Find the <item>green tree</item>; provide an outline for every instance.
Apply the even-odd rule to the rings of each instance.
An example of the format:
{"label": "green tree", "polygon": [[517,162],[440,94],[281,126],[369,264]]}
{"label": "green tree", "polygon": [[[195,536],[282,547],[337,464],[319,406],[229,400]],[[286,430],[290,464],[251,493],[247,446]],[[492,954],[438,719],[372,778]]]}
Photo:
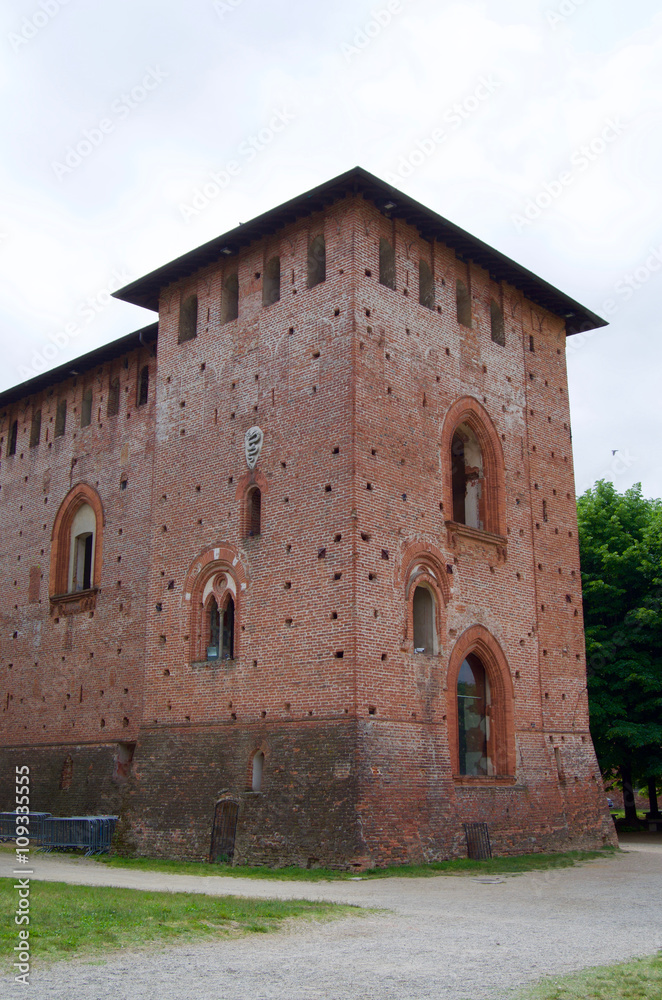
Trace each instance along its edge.
{"label": "green tree", "polygon": [[652,810],[656,809],[655,790],[662,773],[662,501],[643,499],[640,483],[620,494],[611,482],[601,480],[578,499],[579,538],[584,604],[589,702],[591,730],[602,772],[606,775],[618,772],[622,784],[627,820],[636,822],[633,788],[648,782]]}

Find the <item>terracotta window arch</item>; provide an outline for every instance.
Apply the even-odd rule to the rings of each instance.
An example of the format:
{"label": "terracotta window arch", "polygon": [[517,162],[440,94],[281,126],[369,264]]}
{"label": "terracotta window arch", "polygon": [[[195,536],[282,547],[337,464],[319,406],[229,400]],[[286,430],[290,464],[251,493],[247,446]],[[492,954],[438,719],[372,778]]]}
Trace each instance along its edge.
{"label": "terracotta window arch", "polygon": [[52,535],[50,585],[49,590],[52,598],[97,589],[100,583],[102,553],[103,512],[100,498],[96,490],[86,484],[78,484],[70,492],[61,505],[55,519]]}
{"label": "terracotta window arch", "polygon": [[231,574],[225,570],[212,575],[206,582],[199,596],[201,603],[201,613],[191,657],[194,662],[233,660],[235,656],[235,630],[237,585]]}
{"label": "terracotta window arch", "polygon": [[404,638],[408,648],[415,654],[435,655],[439,653],[441,645],[439,637],[444,634],[445,609],[450,595],[444,560],[440,552],[427,545],[419,544],[411,547],[405,554],[402,564],[406,567],[403,579],[405,591],[405,621]]}
{"label": "terracotta window arch", "polygon": [[[232,546],[223,543],[215,547],[205,550],[192,564],[185,578],[182,604],[189,617],[188,626],[184,629],[189,635],[189,659],[193,664],[212,660],[235,660],[240,652],[242,595],[247,585],[246,575],[238,550]],[[212,646],[216,647],[217,655],[208,655]]]}
{"label": "terracotta window arch", "polygon": [[514,779],[516,764],[513,712],[513,693],[511,676],[506,659],[496,639],[482,626],[473,626],[459,638],[451,654],[447,681],[449,737],[453,772],[457,780]]}
{"label": "terracotta window arch", "polygon": [[449,527],[463,526],[504,538],[506,534],[505,521],[505,483],[503,454],[500,439],[489,416],[480,403],[472,397],[464,397],[453,405],[446,416],[442,433],[442,476],[443,506]]}

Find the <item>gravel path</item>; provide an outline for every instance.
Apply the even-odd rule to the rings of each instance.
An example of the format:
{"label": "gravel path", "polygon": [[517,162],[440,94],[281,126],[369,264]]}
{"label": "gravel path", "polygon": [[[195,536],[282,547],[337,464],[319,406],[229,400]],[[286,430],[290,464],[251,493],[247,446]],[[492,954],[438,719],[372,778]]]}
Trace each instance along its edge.
{"label": "gravel path", "polygon": [[[34,878],[92,884],[267,897],[322,899],[388,909],[384,911],[322,923],[295,922],[282,932],[217,942],[122,954],[98,964],[83,960],[56,964],[31,973],[30,1000],[162,1000],[173,995],[179,1000],[426,1000],[484,1000],[508,997],[511,989],[548,973],[556,973],[652,953],[662,946],[662,840],[624,843],[627,853],[574,868],[494,880],[460,877],[317,883],[274,882],[262,880],[172,875],[103,868],[93,862],[50,856],[37,857]],[[0,997],[7,1000],[20,994],[9,976],[0,979]],[[11,856],[0,851],[0,874],[11,874]]]}

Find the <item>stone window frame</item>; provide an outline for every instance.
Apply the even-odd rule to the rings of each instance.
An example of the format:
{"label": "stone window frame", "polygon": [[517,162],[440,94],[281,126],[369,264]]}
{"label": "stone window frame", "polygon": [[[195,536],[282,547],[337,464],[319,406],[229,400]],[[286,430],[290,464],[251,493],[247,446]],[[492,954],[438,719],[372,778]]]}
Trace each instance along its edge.
{"label": "stone window frame", "polygon": [[[482,405],[473,397],[466,396],[459,399],[451,406],[444,420],[441,437],[443,510],[447,513],[446,524],[449,534],[449,542],[453,545],[453,536],[458,534],[493,544],[505,553],[507,538],[505,515],[505,465],[500,438],[489,415]],[[482,452],[484,488],[484,528],[475,528],[453,521],[452,469],[452,444],[457,428],[463,424],[468,425],[476,436]]]}
{"label": "stone window frame", "polygon": [[[472,625],[458,638],[450,654],[446,685],[448,737],[453,780],[457,784],[513,784],[516,779],[516,749],[514,719],[514,691],[511,673],[505,654],[495,637],[483,625]],[[459,774],[459,726],[457,700],[457,681],[462,664],[469,654],[473,654],[480,660],[489,681],[491,696],[489,709],[490,731],[488,746],[495,774],[476,776]]]}
{"label": "stone window frame", "polygon": [[[188,619],[183,630],[189,637],[189,665],[230,664],[237,662],[241,652],[241,627],[244,597],[248,582],[248,576],[237,549],[225,542],[202,552],[191,566],[185,578],[182,599],[182,607]],[[234,605],[234,647],[232,660],[206,660],[206,640],[208,624],[208,599],[213,592],[220,610],[223,606],[222,601],[227,600],[228,591],[232,594]],[[226,578],[224,587],[221,577]]]}
{"label": "stone window frame", "polygon": [[[94,488],[85,483],[80,483],[73,487],[62,502],[54,520],[51,538],[51,556],[49,582],[49,597],[51,605],[51,613],[66,614],[93,610],[96,604],[96,594],[100,586],[103,552],[103,529],[105,521],[102,503],[99,495]],[[75,515],[83,505],[88,505],[93,511],[95,518],[94,556],[91,577],[91,587],[84,591],[70,592],[68,583],[70,562],[71,538],[71,529]]]}

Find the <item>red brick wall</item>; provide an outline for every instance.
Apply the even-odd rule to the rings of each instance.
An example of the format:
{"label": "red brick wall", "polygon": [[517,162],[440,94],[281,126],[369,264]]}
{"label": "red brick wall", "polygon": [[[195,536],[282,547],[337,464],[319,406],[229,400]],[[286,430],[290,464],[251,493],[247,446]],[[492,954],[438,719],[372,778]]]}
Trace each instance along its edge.
{"label": "red brick wall", "polygon": [[[79,748],[72,785],[89,784],[90,768],[94,769],[99,802],[104,798],[96,763],[82,763],[87,747],[136,741],[141,720],[144,661],[145,591],[149,552],[149,522],[151,506],[156,357],[148,345],[82,375],[70,378],[37,397],[29,397],[4,411],[1,418],[0,503],[0,598],[5,615],[0,663],[0,741],[29,764],[33,746],[51,747],[50,754],[36,753],[33,778],[44,800],[42,808],[58,807],[60,767],[72,748]],[[82,481],[98,493],[103,511],[103,555],[100,582],[93,609],[61,614],[59,605],[50,606],[49,583],[53,526],[61,504],[73,487]],[[149,363],[151,387],[148,405],[136,408],[136,386],[139,369]],[[109,376],[121,377],[121,404],[118,416],[106,417]],[[30,449],[29,434],[33,407],[42,407],[41,443]],[[92,424],[81,428],[81,399],[84,389],[93,388]],[[54,438],[56,406],[61,399],[68,400],[65,435]],[[20,422],[16,455],[7,457],[7,429],[15,418]],[[112,780],[113,750],[109,751],[107,780]],[[46,759],[54,780],[42,780]],[[88,788],[78,801],[93,804]]]}
{"label": "red brick wall", "polygon": [[[156,410],[150,405],[130,481],[146,485],[132,513],[120,509],[130,493],[117,493],[122,442],[95,428],[85,453],[94,455],[106,517],[115,527],[104,535],[104,582],[93,621],[77,615],[77,661],[54,673],[64,692],[89,668],[84,658],[94,633],[96,687],[109,690],[121,599],[114,578],[119,513],[131,523],[133,571],[122,566],[122,593],[133,586],[128,644],[134,642],[131,684],[116,664],[115,687],[135,688],[146,640],[141,728],[134,727],[135,702],[128,731],[138,742],[120,835],[126,849],[205,857],[216,798],[231,794],[242,802],[236,852],[244,860],[346,863],[436,858],[464,852],[462,822],[487,820],[499,852],[600,843],[613,837],[587,726],[579,572],[562,321],[438,243],[429,244],[406,222],[389,220],[363,198],[347,198],[163,290],[161,297]],[[455,689],[448,691],[448,664],[474,634],[484,637],[498,697],[491,723],[499,749],[499,774],[482,780],[453,774]],[[485,489],[488,532],[457,529],[449,496],[451,416],[461,410],[475,415],[492,456]],[[232,661],[194,662],[199,593],[214,566],[234,579],[236,590],[236,655]],[[438,592],[436,655],[414,653],[411,624],[412,575],[419,571]],[[24,742],[64,740],[71,708],[39,718],[39,690]],[[308,241],[322,231],[326,239],[326,282],[308,290],[305,271]],[[255,481],[262,490],[262,533],[244,538],[244,490]],[[263,308],[261,290],[265,263],[276,253],[281,257],[281,300]],[[198,336],[178,344],[179,304],[194,291],[198,297]],[[223,278],[239,270],[239,319],[220,324]],[[396,289],[378,282],[379,236],[395,243]],[[418,262],[422,257],[433,269],[437,294],[434,312],[418,303]],[[454,303],[456,278],[471,286],[473,328],[459,326]],[[99,740],[99,695],[75,716],[85,740]],[[252,753],[265,751],[265,786],[262,795],[245,797]],[[255,424],[265,433],[256,472],[247,470],[243,435]],[[506,347],[490,337],[490,297],[504,305]],[[13,504],[12,528],[33,537],[35,522]],[[106,717],[116,740],[127,739],[117,705]],[[23,688],[27,692],[29,634],[21,647]],[[56,466],[65,488],[71,457],[66,452]],[[45,619],[43,606],[33,617],[49,630],[65,627]],[[8,732],[16,739],[18,716],[11,702]],[[26,594],[31,556],[22,561]],[[131,442],[141,425],[132,417]],[[39,481],[30,510],[41,500]]]}

